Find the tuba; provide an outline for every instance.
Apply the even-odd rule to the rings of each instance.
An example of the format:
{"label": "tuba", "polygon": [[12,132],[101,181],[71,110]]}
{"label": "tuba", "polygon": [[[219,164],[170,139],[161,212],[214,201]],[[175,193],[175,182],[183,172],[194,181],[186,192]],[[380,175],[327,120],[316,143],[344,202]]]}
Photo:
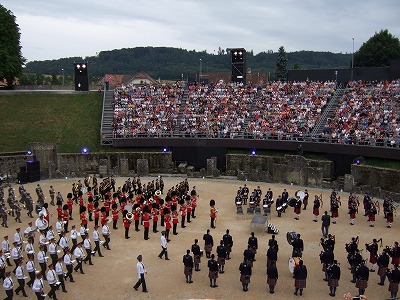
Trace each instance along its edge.
{"label": "tuba", "polygon": [[126,218],[128,221],[132,221],[134,217],[134,213],[133,215],[132,210],[133,209],[132,204],[129,204],[129,203],[125,205],[124,210],[126,210],[127,211]]}

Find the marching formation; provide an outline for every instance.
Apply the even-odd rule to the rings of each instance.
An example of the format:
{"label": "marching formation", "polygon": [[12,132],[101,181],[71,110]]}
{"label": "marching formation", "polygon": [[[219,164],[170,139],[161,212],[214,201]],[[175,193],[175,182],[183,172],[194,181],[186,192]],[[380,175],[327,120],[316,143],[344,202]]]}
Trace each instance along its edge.
{"label": "marching formation", "polygon": [[[389,281],[388,289],[391,294],[391,298],[396,298],[400,279],[399,262],[400,250],[397,240],[392,247],[386,246],[379,255],[379,241],[382,248],[382,239],[373,239],[371,243],[365,243],[365,251],[369,253],[369,261],[371,268],[367,268],[367,259],[363,258],[362,253],[364,249],[358,250],[359,237],[357,235],[345,248],[348,254],[347,258],[352,276],[352,283],[355,283],[359,295],[364,295],[365,291],[368,286],[369,272],[375,272],[378,265],[379,285],[384,285],[387,277]],[[322,237],[320,243],[323,249],[320,254],[320,260],[324,274],[323,280],[327,282],[330,296],[335,297],[341,274],[340,262],[336,259],[334,253],[336,241],[335,236],[329,233],[330,224],[337,224],[339,216],[339,208],[342,204],[340,197],[334,189],[330,196],[330,215],[326,210],[321,218],[321,227]],[[302,258],[304,250],[304,243],[299,233],[293,231],[287,233],[287,242],[293,247],[292,256],[289,260],[289,268],[295,280],[295,295],[303,295],[303,290],[306,286],[307,270]],[[234,202],[238,210],[243,210],[242,206],[249,202],[249,209],[255,210],[262,205],[266,214],[271,211],[271,207],[274,202],[272,190],[269,188],[262,202],[262,192],[259,186],[252,192],[249,201],[249,189],[246,184],[238,189]],[[294,197],[290,197],[285,188],[281,195],[277,196],[276,205],[277,216],[282,217],[288,207],[294,207],[294,220],[300,220],[301,211],[307,210],[309,196],[308,191],[296,191]],[[274,234],[268,243],[267,258],[267,281],[270,293],[274,293],[278,275],[276,264],[279,249]],[[365,217],[367,216],[370,227],[374,227],[375,216],[380,213],[380,201],[374,201],[366,192],[363,199]],[[351,226],[355,224],[355,220],[358,213],[360,202],[355,193],[350,193],[348,200],[348,212]],[[388,228],[392,228],[393,214],[396,210],[396,206],[391,198],[387,197],[383,202],[384,214]],[[323,206],[322,194],[314,197],[312,214],[314,222],[318,222],[320,211]],[[393,266],[389,269],[389,261]]]}
{"label": "marching formation", "polygon": [[[135,231],[140,231],[139,224],[143,227],[144,241],[149,239],[150,221],[154,233],[158,233],[158,221],[166,229],[162,231],[161,241],[162,251],[159,257],[169,260],[166,245],[170,240],[170,228],[173,235],[178,235],[177,226],[181,214],[181,228],[186,228],[185,222],[190,223],[195,216],[198,196],[194,186],[189,194],[189,185],[186,179],[167,191],[163,200],[164,184],[162,176],[145,184],[141,183],[140,177],[126,180],[123,186],[116,188],[116,182],[113,176],[104,179],[98,184],[97,178],[93,176],[72,184],[71,192],[67,193],[66,202],[60,192],[56,194],[54,188],[50,186],[50,205],[56,206],[57,220],[55,224],[51,222],[52,215],[40,184],[36,186],[37,201],[20,185],[18,198],[12,185],[0,189],[2,226],[8,228],[8,217],[13,217],[17,223],[22,223],[21,212],[25,208],[28,219],[34,219],[33,210],[38,214],[36,220],[29,221],[26,228],[18,228],[10,240],[8,234],[4,236],[0,253],[0,275],[8,299],[13,299],[14,292],[27,298],[29,293],[25,289],[25,285],[31,288],[39,300],[47,296],[57,300],[57,291],[61,288],[62,292],[67,293],[67,281],[74,283],[74,271],[84,275],[84,264],[94,265],[93,256],[104,257],[102,249],[111,250],[111,229],[118,230],[118,222],[122,216],[125,238],[129,239],[129,227],[134,221]],[[74,224],[73,211],[77,205],[79,209],[79,228]],[[7,207],[3,197],[8,191]],[[46,280],[49,288],[46,292]],[[144,291],[147,291],[144,283]]]}

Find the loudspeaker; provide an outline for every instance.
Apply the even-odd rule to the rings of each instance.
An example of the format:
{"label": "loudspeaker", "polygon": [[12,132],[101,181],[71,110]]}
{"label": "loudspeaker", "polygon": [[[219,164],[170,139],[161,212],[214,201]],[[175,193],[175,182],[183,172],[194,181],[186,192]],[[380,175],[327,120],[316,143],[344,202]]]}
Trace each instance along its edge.
{"label": "loudspeaker", "polygon": [[23,184],[27,183],[29,182],[28,177],[28,175],[26,171],[25,172],[21,172],[21,170],[18,174],[18,183]]}
{"label": "loudspeaker", "polygon": [[231,49],[231,81],[233,82],[242,83],[246,83],[246,50],[243,48],[239,48],[235,49]]}
{"label": "loudspeaker", "polygon": [[28,160],[26,169],[27,171],[27,178],[29,182],[41,181],[40,180],[40,161],[29,161]]}
{"label": "loudspeaker", "polygon": [[88,62],[74,62],[75,80],[75,91],[89,91],[88,67]]}

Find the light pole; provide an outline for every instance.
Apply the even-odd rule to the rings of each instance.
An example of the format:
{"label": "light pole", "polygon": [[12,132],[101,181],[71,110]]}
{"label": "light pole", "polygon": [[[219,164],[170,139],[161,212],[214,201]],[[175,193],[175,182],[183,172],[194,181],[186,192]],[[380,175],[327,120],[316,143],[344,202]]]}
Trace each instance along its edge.
{"label": "light pole", "polygon": [[338,71],[335,71],[335,79],[337,85],[337,79]]}
{"label": "light pole", "polygon": [[200,67],[199,78],[199,82],[201,82],[202,74],[202,59],[201,58],[199,59]]}
{"label": "light pole", "polygon": [[352,68],[351,73],[351,81],[353,81],[353,76],[354,60],[354,37],[352,37],[353,50],[352,51],[352,55],[351,70]]}
{"label": "light pole", "polygon": [[64,73],[64,69],[62,67],[62,84],[64,87],[64,81],[65,77]]}

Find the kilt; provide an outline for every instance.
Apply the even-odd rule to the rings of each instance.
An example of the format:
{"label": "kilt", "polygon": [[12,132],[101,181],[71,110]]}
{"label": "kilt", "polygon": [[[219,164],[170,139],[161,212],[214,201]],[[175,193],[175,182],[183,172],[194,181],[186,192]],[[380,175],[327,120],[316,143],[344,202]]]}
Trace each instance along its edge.
{"label": "kilt", "polygon": [[301,289],[306,288],[306,279],[295,279],[295,283],[294,284],[295,288]]}
{"label": "kilt", "polygon": [[387,214],[387,218],[386,216],[387,222],[392,223],[393,223],[393,213],[389,214]]}
{"label": "kilt", "polygon": [[350,217],[351,219],[355,219],[356,217],[356,212],[350,212]]}
{"label": "kilt", "polygon": [[204,248],[205,251],[208,252],[212,252],[212,248],[214,248],[210,245],[205,245]]}
{"label": "kilt", "polygon": [[209,276],[208,274],[209,279],[217,279],[218,277],[218,271],[209,271]]}
{"label": "kilt", "polygon": [[217,260],[219,265],[225,265],[225,258],[220,257],[219,256]]}
{"label": "kilt", "polygon": [[375,221],[375,214],[369,214],[368,219],[368,221],[373,222]]}
{"label": "kilt", "polygon": [[377,271],[378,276],[382,277],[386,276],[387,267],[380,266],[378,269],[378,273]]}
{"label": "kilt", "polygon": [[339,280],[337,279],[328,279],[328,286],[331,287],[338,287],[339,285]]}
{"label": "kilt", "polygon": [[267,280],[267,284],[271,286],[276,286],[277,280],[278,279],[269,278],[268,276]]}
{"label": "kilt", "polygon": [[193,269],[194,268],[185,266],[184,269],[184,275],[192,275],[193,271]]}
{"label": "kilt", "polygon": [[338,218],[339,217],[338,210],[337,209],[333,209],[332,211],[331,209],[332,217],[334,218]]}
{"label": "kilt", "polygon": [[240,282],[243,284],[249,284],[250,282],[250,276],[248,275],[241,275],[240,278]]}
{"label": "kilt", "polygon": [[314,208],[313,211],[313,215],[318,216],[319,216],[319,208]]}
{"label": "kilt", "polygon": [[356,288],[366,289],[368,286],[368,281],[363,279],[358,279],[360,280],[357,280],[356,284]]}
{"label": "kilt", "polygon": [[304,205],[308,205],[308,199],[303,199],[303,203]]}
{"label": "kilt", "polygon": [[400,264],[400,257],[393,257],[392,260],[392,262],[391,262],[393,265],[398,264]]}
{"label": "kilt", "polygon": [[372,264],[378,263],[377,262],[377,255],[371,253],[370,256],[369,262]]}
{"label": "kilt", "polygon": [[399,288],[399,283],[394,282],[390,282],[389,285],[388,291],[392,293],[397,293]]}
{"label": "kilt", "polygon": [[300,214],[301,212],[301,208],[297,207],[294,208],[294,213],[296,214]]}
{"label": "kilt", "polygon": [[201,256],[199,255],[195,255],[194,258],[194,263],[199,264],[201,263]]}
{"label": "kilt", "polygon": [[231,246],[229,245],[227,245],[226,248],[228,254],[231,253]]}

